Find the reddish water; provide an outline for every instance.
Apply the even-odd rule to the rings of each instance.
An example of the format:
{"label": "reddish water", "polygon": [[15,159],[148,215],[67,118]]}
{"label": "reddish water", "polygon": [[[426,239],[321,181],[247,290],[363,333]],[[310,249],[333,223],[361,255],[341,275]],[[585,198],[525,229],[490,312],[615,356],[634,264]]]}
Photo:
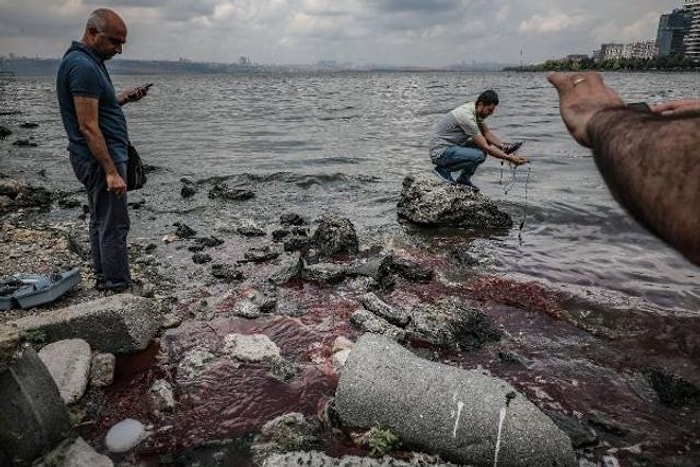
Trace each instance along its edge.
{"label": "reddish water", "polygon": [[[611,452],[625,465],[696,465],[700,454],[700,408],[671,408],[661,405],[640,371],[652,367],[663,368],[700,387],[700,319],[652,315],[634,310],[610,311],[551,292],[538,284],[518,283],[492,277],[471,276],[449,284],[436,281],[423,285],[398,280],[392,293],[381,296],[386,302],[403,309],[449,296],[461,297],[485,312],[504,333],[503,340],[471,353],[455,353],[429,347],[435,359],[465,368],[482,367],[512,383],[545,412],[567,415],[596,430],[600,443],[585,450],[587,458],[596,460]],[[266,421],[289,412],[300,412],[315,418],[334,393],[338,378],[328,362],[334,340],[339,336],[358,337],[347,319],[359,305],[360,292],[348,286],[330,287],[296,283],[280,290],[285,300],[293,302],[306,313],[299,318],[268,316],[252,320],[228,316],[242,293],[220,298],[215,305],[216,315],[212,321],[186,321],[177,329],[167,333],[160,344],[160,360],[153,359],[159,347],[153,346],[136,358],[120,358],[117,381],[99,400],[95,392],[88,400],[88,415],[97,422],[85,436],[95,441],[102,439],[108,428],[125,417],[135,418],[152,425],[153,433],[138,449],[137,455],[152,462],[168,463],[160,455],[173,454],[215,440],[239,438],[258,430]],[[270,375],[270,363],[237,363],[221,352],[223,339],[228,333],[265,334],[281,348],[282,357],[301,366],[299,374],[286,383]],[[187,383],[178,377],[177,362],[194,347],[205,348],[216,356],[196,383]],[[146,393],[158,377],[172,382],[178,404],[175,413],[156,418]],[[324,448],[329,454],[365,453],[343,437],[327,433],[323,437]],[[498,352],[516,354],[526,366],[502,361]],[[435,259],[418,258],[427,264],[436,265]],[[239,465],[245,465],[245,454],[240,454]],[[190,311],[183,306],[181,313],[187,317]]]}

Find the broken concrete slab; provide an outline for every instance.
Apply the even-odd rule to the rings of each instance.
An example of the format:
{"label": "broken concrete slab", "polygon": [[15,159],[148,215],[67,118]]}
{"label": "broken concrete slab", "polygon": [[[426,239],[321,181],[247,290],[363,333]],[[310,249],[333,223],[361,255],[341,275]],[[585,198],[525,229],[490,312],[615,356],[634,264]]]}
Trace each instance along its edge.
{"label": "broken concrete slab", "polygon": [[22,332],[39,331],[45,336],[46,342],[54,342],[65,339],[80,338],[88,342],[92,348],[104,352],[120,354],[137,352],[146,348],[159,329],[159,317],[152,301],[146,298],[127,294],[119,294],[57,310],[21,318],[13,322]]}
{"label": "broken concrete slab", "polygon": [[404,446],[439,453],[442,458],[456,463],[480,465],[493,465],[524,466],[540,465],[575,466],[576,460],[570,440],[548,417],[507,382],[475,370],[466,370],[421,359],[388,338],[375,334],[365,334],[356,343],[343,370],[336,393],[335,408],[344,425],[352,427],[380,426],[399,436]]}

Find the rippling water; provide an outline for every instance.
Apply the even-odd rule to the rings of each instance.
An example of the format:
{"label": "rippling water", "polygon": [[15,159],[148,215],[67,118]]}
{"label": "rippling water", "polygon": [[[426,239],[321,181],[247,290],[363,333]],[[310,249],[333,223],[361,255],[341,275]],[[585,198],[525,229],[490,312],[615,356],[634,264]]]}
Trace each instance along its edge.
{"label": "rippling water", "polygon": [[[587,294],[613,308],[631,306],[657,313],[699,314],[699,269],[635,224],[614,202],[595,167],[589,151],[576,145],[569,137],[558,114],[556,93],[541,74],[483,73],[370,73],[115,77],[117,88],[155,82],[148,98],[126,108],[132,138],[147,162],[164,169],[149,181],[151,192],[161,192],[163,213],[171,209],[167,195],[183,176],[195,180],[215,176],[254,177],[267,209],[253,209],[245,215],[261,218],[289,207],[313,216],[329,209],[345,214],[367,235],[400,231],[394,210],[404,176],[431,171],[426,148],[433,127],[442,114],[490,87],[498,90],[502,102],[488,124],[506,140],[526,140],[522,153],[531,158],[532,166],[512,172],[491,158],[478,170],[475,180],[484,193],[503,205],[523,227],[505,236],[474,238],[467,232],[456,233],[453,243],[463,238],[480,254],[482,269],[522,280],[535,280],[556,288]],[[19,80],[20,119],[41,123],[36,137],[41,149],[28,170],[44,168],[50,183],[77,186],[63,156],[65,143],[55,104],[52,78]],[[654,101],[697,95],[697,77],[693,74],[616,74],[605,76],[627,101]],[[244,213],[227,212],[213,215],[221,225]]]}
{"label": "rippling water", "polygon": [[[169,454],[213,440],[243,436],[277,415],[296,410],[313,415],[333,393],[337,375],[328,370],[327,356],[335,336],[354,336],[348,318],[357,305],[356,290],[306,284],[277,290],[278,298],[306,310],[302,318],[271,317],[257,321],[227,317],[238,292],[213,283],[207,292],[201,268],[184,251],[160,241],[179,220],[204,235],[230,237],[235,227],[252,221],[264,227],[279,225],[279,215],[296,211],[311,220],[330,210],[353,220],[363,247],[403,248],[427,265],[440,263],[440,280],[398,289],[383,298],[405,309],[435,297],[459,297],[478,301],[508,337],[497,348],[435,356],[463,368],[484,368],[510,381],[543,409],[598,420],[600,442],[591,458],[609,451],[650,461],[620,465],[693,465],[699,451],[698,410],[663,406],[640,373],[650,367],[661,368],[699,385],[698,353],[700,349],[700,270],[635,224],[612,199],[588,151],[572,142],[558,115],[556,93],[542,74],[418,73],[370,73],[115,77],[117,87],[155,82],[148,98],[126,108],[132,139],[147,163],[156,166],[145,189],[128,195],[142,207],[133,211],[131,239],[143,245],[153,240],[186,291],[178,290],[185,315],[206,301],[223,316],[211,321],[189,320],[160,341],[176,361],[196,344],[218,350],[222,336],[231,332],[263,332],[283,348],[286,358],[304,365],[301,375],[287,383],[271,380],[264,365],[235,366],[223,355],[196,386],[178,385],[178,409],[144,446],[141,455]],[[489,159],[478,171],[474,182],[514,217],[516,228],[506,233],[482,233],[456,229],[417,229],[397,221],[396,205],[405,175],[431,172],[426,145],[440,115],[490,87],[500,92],[501,104],[488,124],[507,140],[526,140],[523,152],[533,163],[514,172]],[[34,182],[61,190],[79,190],[66,158],[65,137],[58,117],[52,77],[17,80],[21,114],[2,118],[22,137],[33,137],[39,147],[17,149],[10,145],[15,135],[0,144],[0,173],[21,173]],[[86,403],[96,424],[85,436],[99,439],[113,423],[127,416],[145,420],[153,416],[145,394],[155,378],[178,376],[167,364],[148,370],[137,360],[121,364],[136,373],[119,373],[115,386],[92,395]],[[605,77],[628,101],[654,101],[697,95],[696,74],[612,74]],[[183,176],[194,182],[220,177],[232,188],[254,189],[255,199],[241,203],[215,202],[201,189],[191,198],[180,197]],[[233,263],[256,241],[236,236],[216,251],[217,260]],[[251,284],[265,282],[277,265],[250,266]],[[503,363],[496,354],[504,349],[529,361],[526,368]],[[328,439],[324,449],[337,455],[353,450],[337,439]],[[49,212],[49,220],[76,215],[77,208]],[[16,129],[21,121],[38,122],[37,129]],[[157,347],[146,353],[151,365]]]}

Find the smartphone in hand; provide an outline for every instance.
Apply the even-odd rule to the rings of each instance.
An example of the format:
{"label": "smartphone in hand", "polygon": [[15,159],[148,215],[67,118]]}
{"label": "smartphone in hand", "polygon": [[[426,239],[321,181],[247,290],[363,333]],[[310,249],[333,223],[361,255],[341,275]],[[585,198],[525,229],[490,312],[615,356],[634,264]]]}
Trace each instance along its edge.
{"label": "smartphone in hand", "polygon": [[153,83],[148,83],[142,86],[141,87],[145,89],[149,89],[152,85],[153,87]]}
{"label": "smartphone in hand", "polygon": [[643,113],[652,113],[652,111],[648,104],[645,102],[636,102],[634,103],[629,103],[625,106],[632,110]]}

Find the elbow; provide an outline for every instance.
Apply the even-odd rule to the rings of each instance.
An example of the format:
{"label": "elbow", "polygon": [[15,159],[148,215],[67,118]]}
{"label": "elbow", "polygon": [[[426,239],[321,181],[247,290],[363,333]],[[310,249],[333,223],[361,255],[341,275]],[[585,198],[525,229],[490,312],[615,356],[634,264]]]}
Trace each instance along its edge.
{"label": "elbow", "polygon": [[97,134],[98,130],[92,125],[86,125],[81,123],[79,126],[79,129],[85,140],[89,142],[94,140]]}

